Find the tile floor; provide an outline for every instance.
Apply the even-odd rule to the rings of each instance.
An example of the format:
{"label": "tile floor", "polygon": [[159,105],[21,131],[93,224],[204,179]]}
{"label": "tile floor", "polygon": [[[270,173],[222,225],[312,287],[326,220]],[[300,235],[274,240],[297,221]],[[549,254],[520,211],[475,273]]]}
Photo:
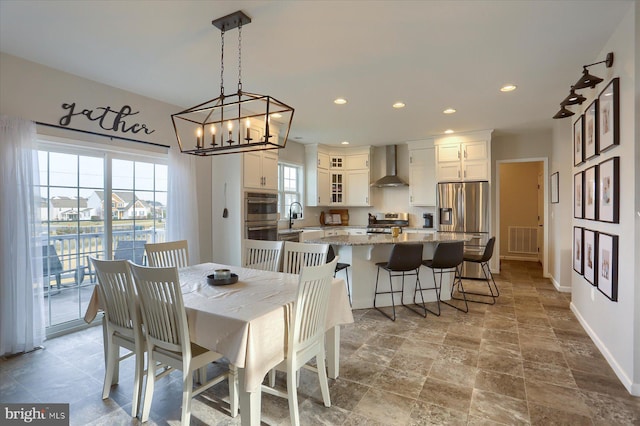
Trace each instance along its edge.
{"label": "tile floor", "polygon": [[[342,329],[341,377],[330,384],[332,408],[324,408],[315,376],[304,370],[299,391],[302,425],[489,425],[493,424],[584,425],[640,424],[640,398],[629,395],[569,309],[570,295],[556,292],[550,282],[542,277],[540,266],[529,262],[503,262],[502,274],[496,277],[501,294],[496,305],[471,304],[471,312],[464,314],[444,305],[441,318],[430,315],[425,319],[401,307],[397,321],[392,322],[373,309],[354,311],[355,323]],[[103,372],[102,334],[99,326],[48,341],[45,349],[0,361],[0,402],[69,402],[71,425],[137,425],[139,421],[130,417],[133,364],[127,360],[121,368],[120,385],[113,387],[110,400],[101,400]],[[227,384],[222,383],[194,400],[191,425],[236,425],[239,421],[228,416]],[[149,424],[179,425],[181,390],[179,375],[173,374],[157,383]],[[263,425],[289,424],[287,400],[263,394],[262,413]]]}

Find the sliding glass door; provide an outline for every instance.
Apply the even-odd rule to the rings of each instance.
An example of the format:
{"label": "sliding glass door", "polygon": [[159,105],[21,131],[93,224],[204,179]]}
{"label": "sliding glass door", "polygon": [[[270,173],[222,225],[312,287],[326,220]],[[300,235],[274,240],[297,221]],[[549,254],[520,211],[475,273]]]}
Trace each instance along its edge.
{"label": "sliding glass door", "polygon": [[83,316],[97,280],[89,256],[106,259],[116,258],[129,259],[138,263],[145,263],[144,246],[146,242],[164,241],[164,225],[166,220],[167,178],[166,156],[110,152],[43,143],[38,153],[39,165],[39,200],[34,201],[40,206],[41,227],[39,233],[42,246],[46,325],[48,337],[84,325]]}

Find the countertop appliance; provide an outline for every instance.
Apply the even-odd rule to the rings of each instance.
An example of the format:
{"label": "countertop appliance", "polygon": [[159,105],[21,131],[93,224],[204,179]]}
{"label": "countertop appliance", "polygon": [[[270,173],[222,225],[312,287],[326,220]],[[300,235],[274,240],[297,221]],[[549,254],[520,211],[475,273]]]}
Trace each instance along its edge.
{"label": "countertop appliance", "polygon": [[423,216],[424,222],[423,228],[433,228],[433,215],[430,213],[424,213]]}
{"label": "countertop appliance", "polygon": [[[438,183],[437,194],[439,232],[452,232],[472,234],[472,239],[465,244],[465,252],[482,254],[489,238],[490,224],[489,207],[490,193],[489,182],[485,181]],[[464,262],[461,275],[466,278],[484,278],[483,273],[479,264]]]}
{"label": "countertop appliance", "polygon": [[268,240],[275,241],[278,239],[277,214],[277,193],[265,193],[247,192],[245,195],[245,238],[257,240]]}
{"label": "countertop appliance", "polygon": [[375,216],[369,213],[369,219],[367,229],[367,234],[392,234],[392,227],[399,227],[401,233],[403,227],[407,227],[409,224],[409,214],[407,213],[387,212],[389,213],[376,213]]}

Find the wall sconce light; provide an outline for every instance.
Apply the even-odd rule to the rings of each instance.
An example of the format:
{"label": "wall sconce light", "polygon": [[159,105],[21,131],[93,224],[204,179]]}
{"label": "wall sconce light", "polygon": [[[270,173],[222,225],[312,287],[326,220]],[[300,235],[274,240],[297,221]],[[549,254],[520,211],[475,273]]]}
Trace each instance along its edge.
{"label": "wall sconce light", "polygon": [[613,65],[614,57],[614,53],[610,51],[607,55],[605,60],[583,66],[583,74],[579,80],[571,88],[570,94],[560,103],[561,109],[552,117],[555,119],[567,118],[575,114],[565,107],[569,105],[581,104],[587,99],[583,96],[575,93],[575,91],[589,87],[593,89],[598,84],[604,80],[592,75],[588,72],[588,68],[598,64],[605,63],[606,67],[609,68]]}

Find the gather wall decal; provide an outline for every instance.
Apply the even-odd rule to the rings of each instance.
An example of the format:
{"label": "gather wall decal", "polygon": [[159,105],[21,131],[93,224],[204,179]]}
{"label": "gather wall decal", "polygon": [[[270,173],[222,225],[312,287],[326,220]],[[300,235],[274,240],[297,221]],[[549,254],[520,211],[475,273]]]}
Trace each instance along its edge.
{"label": "gather wall decal", "polygon": [[150,129],[145,123],[132,123],[126,120],[129,117],[139,114],[139,110],[134,112],[130,105],[123,105],[118,111],[109,106],[90,109],[85,108],[81,110],[77,107],[75,102],[71,103],[62,103],[62,109],[68,112],[59,119],[60,126],[66,127],[70,125],[72,118],[77,116],[81,116],[93,122],[97,122],[100,127],[105,130],[137,134],[141,132],[148,135],[154,133],[155,129]]}

